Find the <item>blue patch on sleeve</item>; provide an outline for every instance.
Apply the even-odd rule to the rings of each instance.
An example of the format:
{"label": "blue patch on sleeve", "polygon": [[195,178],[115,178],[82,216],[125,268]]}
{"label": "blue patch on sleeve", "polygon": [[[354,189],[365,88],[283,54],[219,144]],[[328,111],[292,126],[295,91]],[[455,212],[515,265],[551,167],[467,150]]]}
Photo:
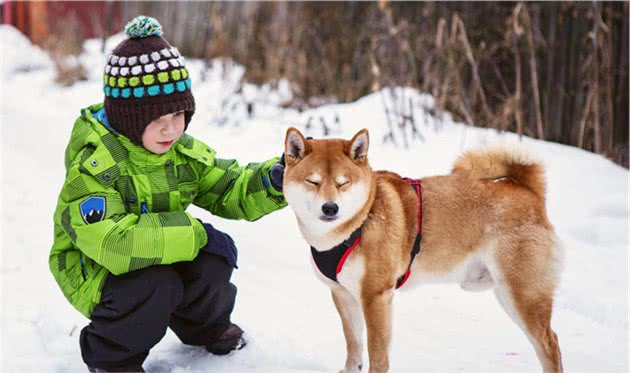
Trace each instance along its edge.
{"label": "blue patch on sleeve", "polygon": [[91,197],[86,200],[82,202],[79,206],[81,213],[83,219],[86,224],[90,224],[102,221],[105,217],[106,209],[106,201],[105,197]]}

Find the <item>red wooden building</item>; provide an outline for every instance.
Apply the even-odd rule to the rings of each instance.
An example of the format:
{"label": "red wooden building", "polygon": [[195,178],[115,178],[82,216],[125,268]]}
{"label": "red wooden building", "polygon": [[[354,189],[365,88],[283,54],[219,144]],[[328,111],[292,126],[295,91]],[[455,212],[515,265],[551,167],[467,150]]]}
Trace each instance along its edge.
{"label": "red wooden building", "polygon": [[61,1],[57,2],[39,1],[15,1],[5,0],[0,7],[2,23],[13,25],[37,44],[43,44],[50,35],[58,31],[60,27],[66,27],[70,25],[80,33],[79,38],[90,38],[107,36],[122,28],[121,11],[121,2],[115,1]]}

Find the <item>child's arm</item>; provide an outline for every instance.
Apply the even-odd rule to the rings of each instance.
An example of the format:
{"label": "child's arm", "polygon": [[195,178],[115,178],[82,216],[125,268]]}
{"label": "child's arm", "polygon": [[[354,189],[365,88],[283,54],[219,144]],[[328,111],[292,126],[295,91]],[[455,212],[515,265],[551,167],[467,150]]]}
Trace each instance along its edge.
{"label": "child's arm", "polygon": [[201,162],[199,192],[193,202],[196,205],[205,209],[218,216],[231,219],[244,219],[250,221],[254,221],[267,214],[282,208],[287,205],[282,192],[275,190],[269,179],[269,172],[274,164],[280,159],[274,158],[261,163],[251,163],[244,167],[240,166],[235,160],[227,160],[215,158],[215,151],[208,148],[209,155],[205,162]]}
{"label": "child's arm", "polygon": [[[86,255],[116,275],[158,264],[167,264],[192,260],[197,256],[199,249],[205,245],[207,237],[202,224],[184,211],[138,214],[127,213],[121,195],[111,186],[104,185],[85,169],[80,161],[76,161],[70,168],[60,198],[60,203],[64,204],[63,208],[55,218],[67,233],[75,245]],[[102,219],[97,211],[86,218],[86,213],[93,205],[100,206],[103,201],[104,209]]]}

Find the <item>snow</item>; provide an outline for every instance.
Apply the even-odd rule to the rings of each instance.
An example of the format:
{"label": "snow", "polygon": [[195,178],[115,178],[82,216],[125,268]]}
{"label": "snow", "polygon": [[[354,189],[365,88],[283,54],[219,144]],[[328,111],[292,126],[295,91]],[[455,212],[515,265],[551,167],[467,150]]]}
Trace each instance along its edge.
{"label": "snow", "polygon": [[[8,372],[84,372],[77,336],[88,321],[67,303],[48,269],[48,255],[53,239],[52,216],[64,177],[63,156],[73,122],[82,108],[103,99],[100,78],[105,59],[96,40],[87,41],[80,61],[89,67],[89,80],[64,89],[54,84],[54,71],[49,60],[10,27],[2,26],[2,81],[0,115],[2,143],[1,194],[2,258],[0,263],[2,308],[1,370]],[[549,216],[565,249],[564,270],[551,323],[558,334],[566,372],[628,372],[628,171],[596,155],[571,147],[525,138],[520,143],[544,160],[547,172]],[[239,249],[239,267],[232,279],[239,289],[233,320],[245,328],[249,342],[247,348],[223,357],[208,355],[203,349],[183,346],[171,331],[152,351],[144,366],[151,372],[332,372],[341,369],[345,360],[345,343],[339,319],[327,289],[312,273],[308,246],[302,239],[289,207],[253,223],[223,220],[195,207],[188,211],[233,235]],[[371,137],[370,161],[374,169],[386,168],[412,178],[447,173],[461,150],[499,142],[518,142],[517,136],[468,126],[453,121],[448,114],[434,114],[432,97],[405,88],[405,97],[412,100],[415,119],[424,141],[413,140],[409,148],[382,142],[388,127],[382,102],[391,103],[391,92],[375,93],[349,104],[335,104],[302,113],[279,106],[291,98],[288,81],[275,85],[238,87],[244,68],[229,62],[216,60],[205,70],[203,61],[188,60],[198,109],[188,131],[211,145],[221,157],[238,159],[243,164],[281,154],[286,128],[294,125],[311,136],[323,135],[322,117],[332,136],[350,138],[359,128],[369,128]],[[395,296],[391,372],[467,372],[538,372],[540,366],[529,341],[498,305],[491,292],[469,293],[454,285],[433,285],[400,292]],[[247,116],[246,102],[255,102],[252,119]],[[122,37],[117,36],[106,43],[109,51]],[[329,125],[338,117],[339,126]]]}
{"label": "snow", "polygon": [[51,61],[47,54],[39,48],[31,44],[27,37],[22,34],[12,26],[6,25],[0,25],[0,43],[3,47],[0,56],[0,69],[3,79],[10,79],[12,75],[16,73],[30,71],[44,68],[50,65]]}

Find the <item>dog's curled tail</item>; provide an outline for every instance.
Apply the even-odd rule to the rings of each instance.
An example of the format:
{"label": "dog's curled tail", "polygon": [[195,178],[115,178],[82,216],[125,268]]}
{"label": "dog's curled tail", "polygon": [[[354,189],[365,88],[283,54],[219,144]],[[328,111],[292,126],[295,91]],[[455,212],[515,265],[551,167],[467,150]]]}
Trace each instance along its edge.
{"label": "dog's curled tail", "polygon": [[499,180],[503,178],[508,178],[520,185],[530,190],[540,198],[545,199],[545,183],[544,168],[541,161],[537,160],[529,153],[519,146],[511,146],[502,145],[497,146],[468,151],[459,156],[452,169],[452,173],[467,172],[474,178],[478,179],[493,180]]}

